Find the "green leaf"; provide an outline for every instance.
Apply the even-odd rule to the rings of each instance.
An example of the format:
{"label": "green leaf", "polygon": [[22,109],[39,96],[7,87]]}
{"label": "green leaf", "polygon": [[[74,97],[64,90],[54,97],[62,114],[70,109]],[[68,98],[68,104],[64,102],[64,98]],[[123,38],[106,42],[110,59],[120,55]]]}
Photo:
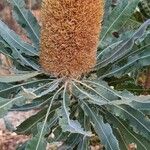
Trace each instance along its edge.
{"label": "green leaf", "polygon": [[38,139],[38,136],[35,137],[34,137],[29,141],[28,141],[26,145],[25,150],[46,150],[47,143],[45,139],[44,138],[44,137],[41,138],[39,143],[39,147],[37,149],[36,147]]}
{"label": "green leaf", "polygon": [[[102,61],[102,60],[106,59],[108,54],[111,53],[112,53],[113,49],[117,47],[119,47],[119,45],[124,41],[120,40],[116,42],[114,42],[105,48],[100,52],[99,53],[97,57],[98,61]],[[100,60],[99,59],[100,57]]]}
{"label": "green leaf", "polygon": [[[59,119],[59,124],[61,127],[64,133],[65,132],[78,133],[82,134],[86,136],[91,136],[93,135],[89,132],[84,131],[84,129],[82,128],[80,123],[76,120],[69,120],[69,123],[67,119],[62,116],[63,117]],[[64,115],[63,113],[62,115]]]}
{"label": "green leaf", "polygon": [[78,144],[78,149],[76,150],[89,150],[88,141],[89,140],[88,137],[83,136],[83,137],[80,141],[79,146]]}
{"label": "green leaf", "polygon": [[44,137],[44,135],[48,132],[45,132],[47,126],[47,122],[49,114],[51,109],[56,96],[58,95],[63,88],[63,86],[57,90],[53,96],[49,105],[46,113],[45,118],[42,124],[41,130],[37,130],[40,131],[38,137],[36,146],[35,150],[38,150],[40,146],[40,142]]}
{"label": "green leaf", "polygon": [[[119,77],[124,74],[124,75],[136,69],[139,69],[140,67],[149,66],[150,64],[149,60],[150,58],[150,52],[147,48],[145,51],[141,52],[136,55],[129,57],[127,63],[121,66],[118,66],[114,64],[114,67],[110,70],[109,71],[109,72],[99,77],[102,78],[108,77],[113,75]],[[150,47],[149,44],[148,47]],[[118,63],[119,65],[119,62]]]}
{"label": "green leaf", "polygon": [[89,86],[89,88],[86,84],[82,83],[82,84],[86,86],[84,87],[87,87],[91,90],[95,92],[93,95],[93,93],[91,94],[92,93],[88,91],[88,92],[75,84],[74,82],[73,84],[76,88],[78,90],[83,94],[86,96],[80,96],[79,98],[83,100],[89,98],[90,99],[89,102],[92,103],[96,104],[96,103],[100,105],[103,105],[107,104],[106,98],[102,95],[97,92],[96,90]]}
{"label": "green leaf", "polygon": [[[90,131],[91,129],[91,125],[89,119],[84,112],[79,106],[78,108],[78,112],[79,116],[78,114],[78,119],[84,128],[85,130]],[[78,145],[77,150],[90,150],[90,145],[89,147],[90,143],[90,137],[84,136],[82,136],[80,140],[80,143]]]}
{"label": "green leaf", "polygon": [[55,90],[59,87],[59,83],[62,81],[58,79],[57,81],[57,79],[52,82],[51,83],[49,87],[47,88],[49,89],[46,89],[37,96],[41,96],[40,97],[54,91]]}
{"label": "green leaf", "polygon": [[[82,137],[79,144],[78,145],[78,150],[89,150],[90,149],[89,146],[89,142],[90,144],[89,139],[91,138],[84,136],[82,136]],[[84,127],[86,130],[90,130],[91,126],[90,125],[89,118],[85,115],[87,114],[83,114],[82,117],[82,118],[84,122],[83,123]],[[81,118],[80,119],[81,121]]]}
{"label": "green leaf", "polygon": [[52,132],[53,136],[54,137],[49,137],[49,141],[48,139],[49,143],[55,143],[59,142],[66,141],[68,137],[70,134],[69,132],[63,132],[60,126],[56,126],[56,128],[54,128]]}
{"label": "green leaf", "polygon": [[105,6],[104,11],[105,9],[104,18],[103,16],[104,24],[106,19],[107,19],[108,15],[110,15],[112,7],[112,0],[105,0]]}
{"label": "green leaf", "polygon": [[8,83],[22,81],[32,78],[40,74],[39,72],[30,72],[32,73],[28,72],[25,74],[20,74],[12,75],[4,76],[2,77],[1,75],[0,80],[0,82]]}
{"label": "green leaf", "polygon": [[[142,135],[148,139],[149,135],[149,129],[146,128],[149,128],[150,121],[147,120],[150,120],[139,111],[129,107],[130,106],[135,108],[140,110],[140,106],[141,104],[141,109],[150,109],[149,106],[148,104],[147,107],[146,107],[146,103],[149,104],[149,97],[144,97],[146,98],[140,97],[142,98],[129,94],[131,93],[125,92],[118,92],[114,90],[109,88],[104,82],[99,83],[99,81],[94,82],[94,81],[85,80],[85,82],[90,83],[92,84],[87,86],[85,83],[85,88],[86,87],[92,87],[96,86],[96,92],[94,93],[99,93],[99,94],[104,96],[106,99],[107,104],[105,105],[108,109],[109,107],[112,108],[108,110],[111,114],[113,111],[113,115],[115,111],[115,114],[119,117],[120,117],[125,120],[128,120],[130,124],[128,125],[131,126],[133,128],[136,133]],[[96,101],[92,100],[89,102],[97,105],[101,107],[99,108],[105,108],[104,106],[102,107],[101,102]],[[84,103],[84,99],[80,99],[82,100],[82,103]],[[126,106],[126,108],[122,108],[122,106]],[[79,82],[80,84],[84,85],[84,84]],[[90,115],[87,112],[88,116]],[[89,98],[92,98],[90,97],[86,96]],[[122,105],[125,104],[127,105]],[[145,98],[145,102],[144,100]],[[146,100],[147,98],[147,102]],[[143,104],[144,102],[145,104]],[[127,106],[128,104],[129,106]],[[94,89],[93,90],[94,92]]]}
{"label": "green leaf", "polygon": [[134,143],[137,144],[138,149],[145,150],[146,150],[150,149],[149,141],[148,141],[140,135],[137,134],[129,127],[128,122],[126,122],[117,117],[112,114],[106,109],[105,108],[105,112],[106,113],[102,112],[105,116],[105,117],[110,124],[112,124],[113,128],[116,128],[115,133],[119,140],[120,149],[123,150],[128,150],[128,144]]}
{"label": "green leaf", "polygon": [[25,58],[26,54],[28,56],[38,56],[37,51],[36,53],[34,48],[30,45],[21,41],[19,36],[13,31],[8,28],[6,24],[4,24],[0,19],[0,36],[2,36],[2,37],[10,46],[12,51],[11,56],[16,59],[16,61],[20,63],[21,65],[25,66],[29,66],[36,70],[39,70],[39,66],[37,65],[37,61],[33,61],[32,59],[28,60],[26,56]]}
{"label": "green leaf", "polygon": [[[38,123],[37,126],[37,130],[38,132],[36,136],[32,137],[32,139],[27,142],[26,146],[26,150],[46,150],[47,142],[44,136],[46,135],[48,128],[47,123],[44,123],[44,129],[43,127],[43,123]],[[40,141],[39,139],[40,137]]]}
{"label": "green leaf", "polygon": [[44,118],[46,114],[46,109],[44,109],[40,111],[36,114],[32,116],[20,124],[17,128],[15,132],[18,134],[27,134],[27,135],[31,133],[33,133],[33,132],[36,128],[38,123],[43,121]]}
{"label": "green leaf", "polygon": [[131,35],[129,39],[125,40],[120,43],[120,41],[112,50],[111,48],[109,52],[108,49],[104,49],[108,51],[107,55],[105,51],[105,54],[103,51],[103,53],[101,52],[99,55],[99,56],[104,53],[105,57],[104,58],[106,59],[99,61],[101,62],[96,65],[100,66],[97,68],[101,68],[104,67],[110,63],[112,63],[121,58],[131,51],[131,49],[133,46],[135,41],[140,39],[144,35],[147,28],[150,24],[150,20],[147,21],[141,25],[141,27],[132,35]]}
{"label": "green leaf", "polygon": [[[21,91],[21,87],[28,88],[34,88],[40,86],[40,88],[43,84],[47,84],[46,83],[51,81],[53,79],[43,79],[39,80],[31,81],[15,85],[11,85],[7,87],[0,90],[0,96],[2,97],[6,97],[7,98],[11,96],[11,94],[17,91],[17,93],[20,89]],[[5,83],[0,83],[3,84]]]}
{"label": "green leaf", "polygon": [[20,25],[26,30],[30,38],[33,42],[37,49],[38,51],[39,39],[40,27],[36,19],[30,11],[24,8],[26,7],[25,4],[24,0],[7,0],[13,7],[14,10],[14,14],[15,18]]}
{"label": "green leaf", "polygon": [[[149,113],[150,107],[150,96],[136,96],[127,91],[125,91],[119,92],[113,89],[112,89],[104,82],[96,80],[96,81],[87,80],[83,80],[85,81],[83,82],[90,83],[90,86],[95,86],[96,88],[96,90],[92,89],[96,92],[94,93],[98,93],[104,97],[106,102],[105,102],[102,104],[100,97],[98,101],[98,98],[94,98],[91,100],[88,101],[91,103],[96,104],[100,106],[103,105],[107,104],[114,105],[119,105],[117,106],[124,104],[139,110],[145,112]],[[91,99],[92,98],[87,95],[87,97]]]}
{"label": "green leaf", "polygon": [[82,128],[80,123],[76,120],[71,120],[69,116],[70,116],[68,104],[69,102],[68,95],[66,93],[66,86],[67,86],[66,84],[63,94],[63,105],[62,109],[58,111],[58,115],[60,116],[59,120],[59,124],[61,127],[63,131],[63,132],[67,132],[68,131],[72,133],[77,133],[82,134],[86,136],[91,136],[93,135],[89,132],[83,130],[85,129]]}
{"label": "green leaf", "polygon": [[[109,110],[111,112],[115,115],[122,118],[122,119],[130,121],[129,122],[131,127],[133,127],[134,131],[138,133],[139,134],[143,135],[145,138],[149,139],[150,137],[150,119],[146,118],[144,114],[140,111],[136,109],[130,107],[135,107],[138,102],[138,106],[139,105],[141,105],[141,109],[142,109],[142,105],[144,110],[144,107],[142,103],[142,102],[140,104],[140,100],[142,101],[144,99],[139,97],[129,94],[131,93],[125,92],[119,93],[114,90],[110,89],[106,86],[102,85],[104,84],[99,84],[97,80],[97,82],[87,81],[88,82],[93,83],[93,84],[98,86],[102,88],[100,91],[101,93],[104,92],[102,89],[105,89],[108,95],[111,93],[114,95],[119,96],[117,97],[121,98],[116,101],[114,98],[113,102],[111,99],[107,98],[108,101],[110,101],[110,104],[106,104],[106,106]],[[102,106],[97,103],[94,103],[100,106]],[[149,100],[148,96],[147,99]],[[148,104],[147,107],[149,106]],[[126,105],[123,105],[124,104]]]}
{"label": "green leaf", "polygon": [[128,120],[129,124],[129,126],[131,126],[133,128],[134,132],[141,135],[149,140],[150,138],[150,119],[149,119],[141,112],[130,107],[126,105],[116,106],[118,105],[108,105],[107,107],[110,112],[118,117],[122,118],[124,120]]}
{"label": "green leaf", "polygon": [[11,59],[13,59],[13,58],[7,51],[8,47],[9,49],[10,47],[6,42],[5,40],[4,42],[4,40],[1,36],[0,34],[0,52],[4,55]]}
{"label": "green leaf", "polygon": [[[49,102],[53,95],[53,93],[47,93],[47,94],[40,97],[38,96],[32,100],[30,101],[31,102],[23,105],[15,105],[9,110],[14,111],[28,111],[29,110],[42,108],[48,104],[49,104]],[[59,98],[58,100],[57,98],[57,102],[54,103],[55,106],[57,106],[60,102]]]}
{"label": "green leaf", "polygon": [[70,149],[68,150],[72,149],[71,150],[76,147],[78,143],[79,143],[81,139],[81,135],[79,134],[70,134],[67,139],[62,146],[62,149],[64,147],[66,149]]}
{"label": "green leaf", "polygon": [[[36,128],[38,123],[43,121],[45,117],[47,109],[46,111],[46,108],[45,108],[43,109],[36,114],[27,119],[18,126],[15,132],[18,134],[28,134],[26,135],[33,133],[31,134],[35,134],[33,135],[37,134],[37,130]],[[50,118],[52,120],[53,117],[57,108],[61,106],[59,105],[54,105],[51,110],[48,117],[48,122]],[[56,117],[53,119],[56,120]]]}
{"label": "green leaf", "polygon": [[[138,101],[138,99],[129,103],[130,106],[143,112],[144,111],[149,112],[149,114],[150,114],[150,97],[148,96],[144,96],[146,97],[144,99],[144,97],[142,95],[141,97]],[[145,99],[146,98],[147,99],[148,97],[149,97],[149,98],[148,100],[146,100]]]}
{"label": "green leaf", "polygon": [[24,98],[20,96],[21,97],[17,97],[12,99],[5,99],[1,97],[0,98],[0,118],[4,116],[13,105],[14,104],[18,101],[20,101]]}
{"label": "green leaf", "polygon": [[118,30],[130,16],[131,16],[139,2],[139,0],[133,0],[131,1],[125,0],[121,1],[118,1],[118,5],[114,8],[110,15],[108,15],[108,16],[105,20],[103,28],[101,35],[102,35],[101,38],[101,42],[105,39],[107,35],[114,31],[118,31]]}
{"label": "green leaf", "polygon": [[20,54],[24,53],[30,56],[38,56],[38,54],[34,47],[31,45],[27,43],[26,43],[23,41],[21,39],[13,30],[9,29],[7,25],[0,20],[0,34],[3,39],[12,47],[15,47]]}
{"label": "green leaf", "polygon": [[[135,95],[140,95],[145,92],[145,90],[142,86],[138,84],[137,83],[135,79],[135,77],[127,75],[125,75],[119,78],[114,77],[110,77],[107,81],[109,85],[109,86],[113,86],[115,90],[121,91],[126,90],[130,92]],[[149,94],[150,92],[150,90],[146,90]]]}
{"label": "green leaf", "polygon": [[97,115],[97,114],[92,107],[87,104],[86,102],[82,101],[81,104],[81,106],[84,111],[88,116],[89,117],[94,128],[96,132],[101,140],[102,144],[105,145],[106,149],[109,150],[119,150],[119,146],[118,141],[114,135],[112,131],[112,130],[111,126],[107,123],[105,123],[104,124],[103,119],[102,117]]}

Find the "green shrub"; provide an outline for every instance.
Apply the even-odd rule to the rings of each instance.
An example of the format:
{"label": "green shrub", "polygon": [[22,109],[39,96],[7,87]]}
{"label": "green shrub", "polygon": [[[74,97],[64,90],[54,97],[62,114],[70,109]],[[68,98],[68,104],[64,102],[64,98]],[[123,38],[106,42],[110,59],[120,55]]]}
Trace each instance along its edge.
{"label": "green shrub", "polygon": [[89,149],[89,145],[91,137],[98,135],[101,143],[108,150],[127,150],[130,143],[135,143],[139,150],[150,150],[150,96],[138,96],[143,90],[141,86],[137,85],[136,78],[141,69],[150,65],[150,57],[149,30],[150,20],[147,20],[143,23],[136,20],[133,15],[136,7],[138,6],[139,0],[121,0],[114,4],[109,0],[106,1],[104,19],[97,54],[97,61],[93,70],[89,73],[83,75],[79,78],[59,78],[48,74],[44,72],[39,63],[39,52],[40,26],[30,11],[26,9],[24,0],[9,0],[13,7],[14,17],[24,30],[33,44],[25,43],[14,31],[10,30],[4,22],[0,21],[0,48],[1,52],[10,58],[13,62],[13,67],[14,75],[0,76],[0,117],[4,116],[8,111],[13,110],[24,111],[32,109],[40,109],[36,115],[32,116],[19,125],[15,132],[19,134],[23,134],[32,135],[33,138],[17,149],[34,150],[46,150],[46,143],[57,144],[62,141],[66,149]]}

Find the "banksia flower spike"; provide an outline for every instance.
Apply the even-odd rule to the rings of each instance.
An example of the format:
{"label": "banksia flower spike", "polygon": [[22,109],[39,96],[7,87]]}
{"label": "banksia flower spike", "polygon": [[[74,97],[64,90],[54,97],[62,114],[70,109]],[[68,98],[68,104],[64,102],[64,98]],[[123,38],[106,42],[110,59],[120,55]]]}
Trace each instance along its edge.
{"label": "banksia flower spike", "polygon": [[41,37],[40,50],[41,48],[40,57],[40,62],[43,69],[48,73],[52,74],[56,76],[74,78],[80,77],[83,74],[89,72],[96,62],[96,51],[101,27],[101,23],[103,15],[103,10],[104,4],[103,0],[43,0],[41,21],[42,21]]}

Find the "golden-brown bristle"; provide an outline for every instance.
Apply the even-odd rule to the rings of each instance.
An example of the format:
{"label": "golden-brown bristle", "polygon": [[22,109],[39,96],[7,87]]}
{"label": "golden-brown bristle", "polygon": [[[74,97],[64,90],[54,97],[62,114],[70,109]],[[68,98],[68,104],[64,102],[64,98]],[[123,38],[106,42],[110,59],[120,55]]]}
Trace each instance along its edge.
{"label": "golden-brown bristle", "polygon": [[86,73],[90,71],[92,67],[94,67],[96,60],[96,52],[103,14],[104,0],[43,0],[41,20],[42,22],[41,37],[40,50],[41,48],[40,55],[40,62],[43,69],[48,73],[50,73],[56,76],[76,77],[80,76],[84,73]]}

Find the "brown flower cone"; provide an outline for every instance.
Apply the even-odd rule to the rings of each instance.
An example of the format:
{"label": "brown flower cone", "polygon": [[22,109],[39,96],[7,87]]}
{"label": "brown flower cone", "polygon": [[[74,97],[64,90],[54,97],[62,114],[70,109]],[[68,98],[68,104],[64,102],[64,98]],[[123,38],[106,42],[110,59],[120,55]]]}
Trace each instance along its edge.
{"label": "brown flower cone", "polygon": [[99,36],[103,14],[104,0],[43,0],[41,20],[42,22],[41,37],[40,50],[41,48],[40,57],[40,62],[43,69],[48,73],[55,75],[55,76],[76,78],[80,76],[85,73],[89,72],[94,66],[96,62],[96,54]]}

